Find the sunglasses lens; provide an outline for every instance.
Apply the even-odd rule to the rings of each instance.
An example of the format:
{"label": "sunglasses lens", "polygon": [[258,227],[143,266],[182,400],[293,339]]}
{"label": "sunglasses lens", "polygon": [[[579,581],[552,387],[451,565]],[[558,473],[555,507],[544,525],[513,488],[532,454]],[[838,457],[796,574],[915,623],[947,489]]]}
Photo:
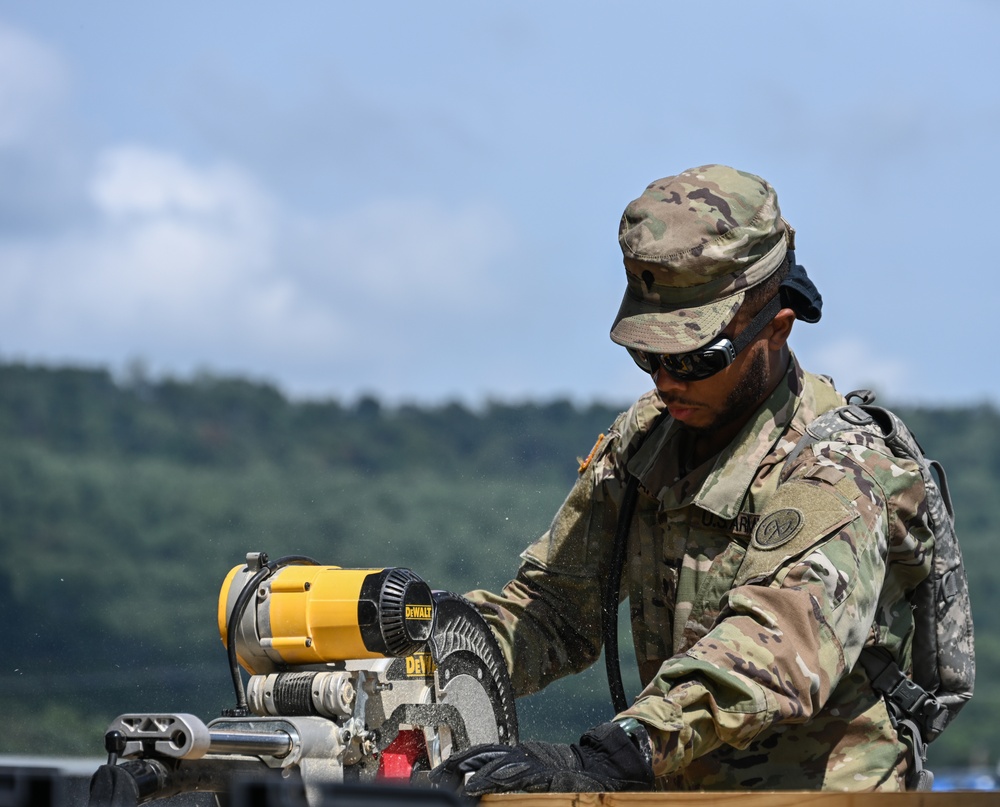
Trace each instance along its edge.
{"label": "sunglasses lens", "polygon": [[667,372],[677,379],[683,381],[697,381],[711,377],[729,365],[735,359],[736,353],[727,337],[722,337],[706,347],[686,354],[666,355],[660,356],[659,360]]}
{"label": "sunglasses lens", "polygon": [[629,354],[633,359],[637,366],[645,372],[651,374],[655,368],[655,360],[650,354],[630,348],[627,348]]}
{"label": "sunglasses lens", "polygon": [[711,376],[714,371],[707,368],[704,363],[700,354],[696,353],[664,355],[659,358],[665,370],[676,379],[684,381],[697,380]]}
{"label": "sunglasses lens", "polygon": [[663,368],[675,378],[681,381],[697,381],[715,375],[723,367],[716,367],[710,357],[700,353],[685,353],[678,356],[660,356],[660,360],[663,364]]}
{"label": "sunglasses lens", "polygon": [[644,372],[651,374],[661,365],[671,376],[680,381],[697,381],[711,377],[727,366],[734,360],[736,353],[729,339],[725,337],[720,338],[704,348],[684,354],[669,354],[657,355],[629,348],[628,352],[635,362]]}

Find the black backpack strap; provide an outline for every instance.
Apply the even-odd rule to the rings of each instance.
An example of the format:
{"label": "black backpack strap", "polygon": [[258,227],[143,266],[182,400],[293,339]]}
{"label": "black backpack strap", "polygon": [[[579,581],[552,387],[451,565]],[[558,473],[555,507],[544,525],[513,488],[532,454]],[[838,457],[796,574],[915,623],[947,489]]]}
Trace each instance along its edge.
{"label": "black backpack strap", "polygon": [[913,753],[914,766],[908,778],[908,785],[914,790],[930,790],[933,783],[933,773],[926,768],[927,742],[937,736],[947,724],[949,716],[946,707],[931,694],[904,674],[888,650],[881,647],[864,647],[858,661],[867,674],[873,690],[884,698],[894,727],[902,740],[909,745]]}
{"label": "black backpack strap", "polygon": [[865,670],[875,691],[884,696],[900,715],[914,722],[926,740],[932,740],[940,734],[948,722],[948,710],[936,697],[903,673],[895,660],[884,647],[865,647],[858,661]]}

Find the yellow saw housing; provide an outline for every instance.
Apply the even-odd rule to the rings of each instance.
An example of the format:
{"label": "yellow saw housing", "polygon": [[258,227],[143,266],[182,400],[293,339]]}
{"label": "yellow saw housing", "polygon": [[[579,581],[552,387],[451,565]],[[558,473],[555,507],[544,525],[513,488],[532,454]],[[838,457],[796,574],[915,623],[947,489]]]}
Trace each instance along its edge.
{"label": "yellow saw housing", "polygon": [[[278,568],[256,585],[257,590],[244,609],[236,629],[236,651],[240,664],[252,674],[264,674],[297,668],[321,666],[342,660],[409,656],[422,648],[431,635],[434,619],[434,603],[430,587],[411,570],[397,567],[380,569],[345,569],[335,566],[289,565]],[[224,643],[237,599],[259,570],[249,564],[232,568],[221,587],[218,608],[218,627]]]}

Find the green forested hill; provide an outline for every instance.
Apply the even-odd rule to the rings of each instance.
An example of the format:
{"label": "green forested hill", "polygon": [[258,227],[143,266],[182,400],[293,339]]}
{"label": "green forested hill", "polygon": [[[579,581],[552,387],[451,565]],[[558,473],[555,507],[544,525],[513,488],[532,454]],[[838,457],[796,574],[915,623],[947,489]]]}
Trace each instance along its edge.
{"label": "green forested hill", "polygon": [[[476,412],[460,405],[386,408],[370,397],[353,403],[289,401],[271,386],[218,377],[117,383],[103,370],[0,365],[0,613],[5,637],[0,652],[0,706],[9,730],[0,733],[0,752],[101,755],[104,728],[123,711],[189,711],[210,718],[233,700],[224,654],[216,629],[216,599],[223,576],[250,550],[308,554],[325,563],[347,566],[408,565],[435,587],[459,591],[502,585],[514,570],[522,547],[544,529],[575,476],[576,462],[617,414],[618,407],[575,407],[566,402],[487,405]],[[992,578],[1000,565],[991,545],[1000,510],[1000,415],[990,407],[915,410],[899,407],[929,454],[943,460],[949,474],[972,589],[980,673],[975,703],[933,748],[935,762],[995,762],[1000,746],[1000,618]],[[610,715],[602,665],[520,703],[524,735],[565,740]],[[628,648],[623,647],[627,685],[635,692]]]}

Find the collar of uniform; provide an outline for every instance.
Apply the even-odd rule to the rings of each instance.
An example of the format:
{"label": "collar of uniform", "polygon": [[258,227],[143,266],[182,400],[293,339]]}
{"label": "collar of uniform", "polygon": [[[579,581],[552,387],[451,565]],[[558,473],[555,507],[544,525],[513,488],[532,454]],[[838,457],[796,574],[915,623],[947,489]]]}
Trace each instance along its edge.
{"label": "collar of uniform", "polygon": [[681,425],[671,419],[650,439],[646,440],[627,465],[628,471],[638,477],[643,489],[672,509],[692,503],[724,519],[732,519],[737,515],[758,468],[789,425],[799,405],[804,385],[804,373],[793,354],[786,375],[733,441],[717,456],[712,469],[691,500],[671,505],[673,499],[662,475],[662,458],[675,455],[680,446]]}

